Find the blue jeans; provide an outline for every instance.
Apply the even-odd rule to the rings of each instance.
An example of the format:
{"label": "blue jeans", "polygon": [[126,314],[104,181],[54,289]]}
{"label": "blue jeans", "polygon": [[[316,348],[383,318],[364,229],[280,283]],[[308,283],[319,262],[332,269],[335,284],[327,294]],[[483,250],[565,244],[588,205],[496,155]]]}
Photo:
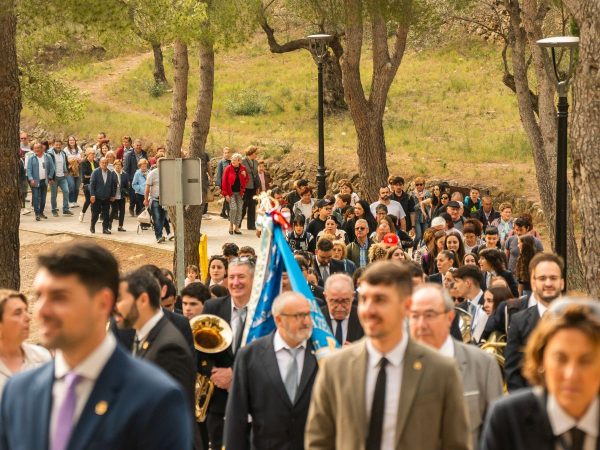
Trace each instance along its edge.
{"label": "blue jeans", "polygon": [[417,219],[415,225],[414,223],[415,232],[415,236],[413,242],[413,247],[416,249],[420,243],[424,232],[428,227],[429,224],[427,222],[423,223],[421,222]]}
{"label": "blue jeans", "polygon": [[42,180],[35,186],[31,186],[32,196],[32,200],[34,211],[36,216],[42,215],[45,207],[47,191],[47,180]]}
{"label": "blue jeans", "polygon": [[63,212],[69,211],[69,190],[68,186],[67,177],[55,177],[54,182],[50,185],[51,195],[51,206],[53,212],[58,211],[57,204],[57,195],[59,186],[62,192],[63,200]]}
{"label": "blue jeans", "polygon": [[154,226],[155,235],[157,240],[162,237],[165,220],[166,212],[157,200],[152,200],[151,203],[151,210],[150,210]]}
{"label": "blue jeans", "polygon": [[67,178],[68,187],[69,191],[69,202],[74,203],[78,202],[77,201],[81,183],[81,177],[74,177],[70,175]]}

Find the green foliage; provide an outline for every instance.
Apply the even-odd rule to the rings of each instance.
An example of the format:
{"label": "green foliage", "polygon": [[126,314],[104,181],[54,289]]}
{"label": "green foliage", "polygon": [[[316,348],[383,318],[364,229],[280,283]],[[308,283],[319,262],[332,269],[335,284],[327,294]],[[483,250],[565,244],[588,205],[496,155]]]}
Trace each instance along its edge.
{"label": "green foliage", "polygon": [[228,113],[232,115],[247,116],[253,116],[266,113],[266,107],[267,97],[253,89],[243,89],[230,96],[225,102],[225,107]]}
{"label": "green foliage", "polygon": [[53,75],[38,66],[32,65],[21,67],[21,87],[24,103],[35,110],[43,109],[50,112],[55,121],[62,122],[69,122],[81,119],[84,115],[85,107],[81,94],[78,89],[72,87],[53,77]]}
{"label": "green foliage", "polygon": [[148,91],[149,91],[150,96],[153,97],[157,98],[162,96],[166,91],[168,87],[163,83],[152,83],[149,87]]}

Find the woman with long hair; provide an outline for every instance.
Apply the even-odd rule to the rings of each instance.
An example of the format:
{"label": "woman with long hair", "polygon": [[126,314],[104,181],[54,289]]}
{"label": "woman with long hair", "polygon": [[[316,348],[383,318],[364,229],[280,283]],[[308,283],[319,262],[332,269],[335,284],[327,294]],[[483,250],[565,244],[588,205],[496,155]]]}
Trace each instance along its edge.
{"label": "woman with long hair", "polygon": [[529,296],[531,293],[531,286],[529,268],[529,263],[533,257],[538,251],[535,245],[535,238],[530,235],[523,235],[519,237],[518,245],[519,253],[517,260],[516,274],[519,286],[518,287],[520,295],[525,295]]}
{"label": "woman with long hair", "polygon": [[4,386],[8,379],[18,372],[36,367],[50,360],[51,356],[48,350],[40,346],[25,342],[29,337],[31,317],[28,311],[27,298],[22,294],[16,291],[5,289],[0,289],[0,398]]}
{"label": "woman with long hair", "polygon": [[213,255],[209,260],[208,269],[208,273],[206,278],[205,283],[209,287],[216,284],[227,286],[227,279],[228,261],[226,257],[221,255]]}
{"label": "woman with long hair", "polygon": [[354,232],[355,224],[357,220],[362,219],[366,220],[369,228],[369,235],[375,231],[376,231],[378,225],[374,217],[371,212],[370,207],[367,201],[363,200],[358,200],[354,207],[355,217],[349,221],[346,229],[348,233],[349,241],[354,242],[356,241],[356,237]]}
{"label": "woman with long hair", "polygon": [[67,144],[63,150],[66,152],[68,160],[68,172],[67,181],[69,192],[69,206],[72,208],[78,207],[77,201],[81,184],[81,174],[80,165],[83,160],[83,150],[78,146],[76,138],[73,136],[69,136],[67,140]]}
{"label": "woman with long hair", "polygon": [[460,233],[456,231],[451,230],[446,233],[446,239],[444,245],[444,249],[453,251],[456,255],[460,264],[462,265],[462,261],[464,260],[465,252],[464,242]]}
{"label": "woman with long hair", "polygon": [[500,250],[494,249],[484,249],[479,252],[479,264],[482,271],[485,272],[486,286],[490,286],[491,279],[495,276],[499,276],[505,279],[514,297],[518,297],[518,287],[513,275],[509,270],[506,270],[506,264],[505,255]]}
{"label": "woman with long hair", "polygon": [[484,302],[483,309],[489,317],[495,312],[495,311],[499,304],[503,301],[513,298],[513,296],[509,288],[505,286],[495,286],[487,289],[484,293]]}

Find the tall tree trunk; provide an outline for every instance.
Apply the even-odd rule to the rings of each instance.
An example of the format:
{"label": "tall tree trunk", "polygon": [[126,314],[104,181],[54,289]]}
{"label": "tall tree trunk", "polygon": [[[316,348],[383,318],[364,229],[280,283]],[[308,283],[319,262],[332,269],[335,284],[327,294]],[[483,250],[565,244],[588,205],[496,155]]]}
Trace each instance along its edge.
{"label": "tall tree trunk", "polygon": [[[199,42],[198,54],[199,58],[199,84],[196,108],[190,136],[190,157],[199,158],[203,161],[203,198],[206,198],[208,183],[208,167],[205,147],[210,128],[214,88],[214,49],[212,41],[207,39]],[[190,264],[199,265],[199,254],[198,249],[202,218],[202,206],[191,206],[186,209],[185,216],[185,247],[186,261]]]}
{"label": "tall tree trunk", "polygon": [[18,74],[16,47],[16,22],[15,5],[13,0],[0,0],[0,67],[0,206],[0,228],[2,232],[2,249],[0,253],[0,288],[9,288],[18,290],[20,286],[19,241],[20,207],[19,188],[19,128],[21,105],[21,95]]}
{"label": "tall tree trunk", "polygon": [[383,122],[386,101],[390,86],[397,72],[405,50],[409,26],[399,24],[394,32],[395,38],[391,55],[388,47],[389,33],[385,19],[377,9],[369,11],[371,23],[373,70],[369,99],[366,98],[361,79],[360,63],[364,29],[363,4],[362,0],[345,0],[345,19],[344,52],[341,62],[341,67],[346,100],[357,132],[358,146],[357,150],[359,171],[361,178],[361,194],[369,200],[375,200],[379,186],[387,185],[388,170],[386,159],[386,149]]}
{"label": "tall tree trunk", "polygon": [[153,42],[152,46],[154,58],[154,66],[153,75],[155,83],[158,84],[169,85],[166,77],[163,59],[163,53],[161,48],[161,44]]}
{"label": "tall tree trunk", "polygon": [[[187,45],[179,39],[175,41],[173,59],[174,71],[173,94],[169,128],[166,142],[167,152],[167,156],[173,158],[180,158],[187,115],[187,105],[189,66]],[[173,258],[173,272],[177,274],[177,250],[175,245],[175,250]],[[169,207],[169,214],[172,220],[176,217],[174,207]],[[176,230],[179,225],[174,219],[173,224]]]}
{"label": "tall tree trunk", "polygon": [[[545,220],[551,241],[554,241],[556,206],[555,200],[556,186],[556,112],[554,100],[555,88],[553,83],[548,77],[550,61],[535,42],[542,37],[542,24],[549,7],[545,0],[524,0],[520,3],[516,0],[504,0],[504,6],[509,14],[510,28],[508,37],[512,52],[512,62],[517,103],[522,123],[531,145],[536,172],[536,179]],[[567,229],[568,265],[568,284],[570,289],[582,289],[583,271],[575,238],[572,214],[570,214]],[[531,52],[534,71],[536,77],[538,94],[537,105],[532,104],[530,92],[527,60],[529,51]]]}
{"label": "tall tree trunk", "polygon": [[577,73],[574,84],[574,99],[571,129],[571,145],[573,160],[573,170],[574,188],[583,227],[582,253],[586,290],[593,298],[600,299],[600,197],[598,193],[600,189],[600,152],[600,1],[587,1],[565,0],[564,3],[573,15],[579,27],[580,33],[580,42],[578,56]]}

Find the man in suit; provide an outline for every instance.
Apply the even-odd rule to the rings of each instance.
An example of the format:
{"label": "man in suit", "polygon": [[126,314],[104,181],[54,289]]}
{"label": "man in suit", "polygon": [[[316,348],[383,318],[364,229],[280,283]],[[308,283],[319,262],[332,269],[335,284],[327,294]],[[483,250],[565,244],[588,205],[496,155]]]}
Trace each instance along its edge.
{"label": "man in suit", "polygon": [[369,263],[369,259],[368,255],[371,242],[368,236],[369,232],[369,227],[368,222],[364,219],[360,219],[355,222],[354,229],[356,240],[347,245],[347,258],[354,262],[354,263],[357,268],[364,267]]}
{"label": "man in suit", "polygon": [[247,226],[248,230],[256,230],[255,222],[256,220],[256,201],[254,197],[261,187],[261,183],[258,172],[258,163],[257,159],[258,153],[258,147],[251,145],[246,150],[242,163],[246,169],[248,174],[248,180],[244,191],[242,213],[242,222],[247,213]]}
{"label": "man in suit", "polygon": [[475,266],[469,265],[459,267],[451,273],[454,279],[454,286],[458,296],[465,300],[457,306],[471,315],[471,330],[472,342],[479,343],[489,317],[483,309],[484,299],[483,291],[480,286],[483,278],[482,272]]}
{"label": "man in suit", "polygon": [[[129,151],[124,158],[124,172],[128,174],[129,179],[133,181],[134,176],[138,168],[138,164],[141,159],[147,159],[147,153],[142,148],[142,144],[141,140],[137,139],[134,142],[133,151]],[[136,203],[135,191],[131,185],[129,188],[129,196],[130,200],[129,209],[130,214],[132,217],[136,214],[134,210]]]}
{"label": "man in suit", "polygon": [[484,195],[482,198],[482,206],[478,213],[478,219],[482,222],[484,230],[494,221],[500,218],[500,213],[493,208],[492,199],[490,195]]}
{"label": "man in suit", "polygon": [[532,290],[532,298],[536,303],[530,307],[513,315],[508,329],[507,344],[505,350],[505,375],[509,392],[530,386],[521,373],[523,353],[522,352],[531,333],[535,328],[539,320],[553,301],[559,298],[564,288],[564,280],[562,275],[564,270],[564,263],[561,257],[552,253],[538,253],[532,258],[529,267]]}
{"label": "man in suit", "polygon": [[[165,315],[160,305],[160,287],[156,280],[148,270],[138,269],[122,277],[119,287],[119,295],[116,305],[116,321],[119,326],[126,329],[134,329],[136,334],[133,351],[135,356],[153,363],[164,370],[179,384],[186,394],[189,406],[190,420],[192,420],[194,408],[196,371],[196,360],[183,336]],[[194,449],[202,449],[199,433],[195,440]]]}
{"label": "man in suit", "polygon": [[363,337],[364,333],[359,321],[356,307],[353,306],[354,294],[354,285],[351,277],[345,274],[337,273],[330,276],[325,283],[325,287],[324,294],[327,304],[326,306],[321,308],[324,316],[333,334],[340,345],[342,345],[356,341]]}
{"label": "man in suit", "polygon": [[454,340],[449,332],[454,316],[454,302],[445,289],[438,284],[429,283],[418,287],[413,294],[409,320],[411,337],[421,343],[432,347],[439,351],[442,355],[456,360],[461,377],[464,390],[464,401],[469,417],[473,449],[477,450],[483,420],[492,401],[502,396],[503,392],[503,382],[500,369],[495,359],[477,347]]}
{"label": "man in suit", "polygon": [[32,203],[35,213],[36,221],[47,218],[44,214],[48,185],[54,179],[54,164],[50,156],[44,152],[44,146],[40,143],[36,143],[33,148],[34,155],[30,155],[26,160],[26,176],[32,191]]}
{"label": "man in suit", "polygon": [[413,449],[426,450],[443,449],[464,450],[470,448],[469,428],[463,401],[463,390],[455,363],[411,339],[405,331],[405,319],[411,307],[412,282],[410,271],[390,260],[373,263],[363,274],[360,283],[358,313],[366,338],[327,357],[319,369],[313,392],[305,436],[306,450],[325,449],[357,450],[362,449]]}
{"label": "man in suit", "polygon": [[112,220],[110,216],[110,204],[115,200],[117,185],[114,173],[108,169],[108,160],[104,157],[100,159],[98,168],[92,173],[89,186],[90,194],[90,201],[92,205],[92,215],[90,229],[90,233],[95,233],[95,226],[101,214],[102,220],[103,234],[111,234],[110,228]]}
{"label": "man in suit", "polygon": [[319,286],[323,287],[325,282],[329,276],[335,273],[344,273],[344,264],[340,261],[332,259],[333,251],[333,243],[330,239],[322,238],[318,241],[316,249],[315,256],[312,262]]}
{"label": "man in suit", "polygon": [[[273,301],[272,312],[276,323],[277,331],[261,338],[240,350],[236,358],[232,384],[227,405],[225,427],[225,448],[241,450],[272,448],[282,450],[303,450],[304,432],[312,388],[317,371],[317,363],[310,342],[312,327],[309,302],[301,295],[294,292],[285,292]],[[252,420],[252,444],[248,443],[248,415]]]}
{"label": "man in suit", "polygon": [[0,448],[38,450],[93,449],[129,450],[136,449],[192,449],[192,421],[180,414],[188,405],[182,389],[161,370],[152,365],[133,359],[118,347],[112,334],[106,332],[106,324],[111,313],[118,293],[119,279],[118,263],[110,252],[97,245],[85,242],[77,242],[59,246],[38,257],[39,268],[34,282],[40,325],[40,338],[45,347],[57,350],[55,359],[41,367],[15,375],[5,386],[0,409]]}
{"label": "man in suit", "polygon": [[247,305],[251,294],[254,272],[254,264],[251,260],[233,258],[228,265],[228,285],[230,296],[209,300],[205,302],[203,313],[215,315],[222,318],[231,326],[233,333],[233,340],[231,346],[222,352],[210,354],[199,352],[198,372],[211,378],[215,386],[211,400],[208,406],[206,421],[211,448],[218,449],[222,448],[225,410],[232,377],[235,356],[240,347],[247,311]]}

